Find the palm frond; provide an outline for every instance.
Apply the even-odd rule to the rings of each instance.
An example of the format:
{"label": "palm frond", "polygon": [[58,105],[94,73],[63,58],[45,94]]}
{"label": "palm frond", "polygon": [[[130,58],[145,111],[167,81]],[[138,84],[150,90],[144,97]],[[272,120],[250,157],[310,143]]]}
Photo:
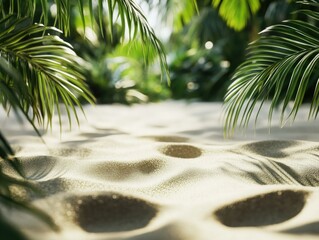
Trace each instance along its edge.
{"label": "palm frond", "polygon": [[56,28],[50,27],[46,27],[40,24],[34,24],[28,18],[18,19],[11,17],[0,24],[1,33],[0,34],[0,69],[2,70],[0,74],[0,87],[2,95],[0,100],[7,110],[11,108],[20,109],[27,117],[32,109],[31,123],[35,119],[41,124],[47,126],[51,124],[52,118],[56,108],[60,117],[60,108],[59,101],[63,102],[70,120],[72,111],[77,119],[77,113],[74,105],[81,107],[78,97],[82,97],[88,101],[93,103],[93,97],[89,92],[81,75],[80,67],[84,61],[76,55],[69,44],[56,35],[61,33]]}
{"label": "palm frond", "polygon": [[[113,10],[108,9],[110,12],[114,12],[115,7],[117,7],[124,29],[124,35],[128,30],[128,34],[136,39],[139,33],[140,38],[145,47],[146,54],[144,56],[147,62],[148,55],[147,53],[151,52],[155,52],[158,56],[163,75],[161,76],[169,82],[169,75],[164,48],[162,44],[149,24],[140,7],[136,4],[134,0],[116,0],[113,4],[109,4],[109,6],[113,6]],[[111,19],[112,24],[114,21],[114,19]],[[114,14],[110,14],[111,17]],[[150,59],[153,57],[151,55]]]}
{"label": "palm frond", "polygon": [[[77,117],[77,114],[74,104],[82,107],[77,97],[81,96],[90,102],[93,102],[93,96],[89,93],[81,75],[80,66],[80,58],[76,56],[71,47],[58,36],[61,33],[55,28],[49,27],[39,24],[33,24],[31,18],[18,18],[12,15],[9,15],[0,20],[0,101],[8,112],[12,109],[23,113],[37,132],[38,130],[34,123],[35,118],[41,124],[50,125],[56,108],[60,117],[60,108],[59,101],[63,102],[69,115],[69,119],[71,119],[70,108]],[[37,191],[35,187],[29,182],[23,179],[23,174],[19,166],[19,162],[14,156],[14,152],[10,145],[0,132],[0,203],[5,206],[27,211],[38,217],[54,229],[58,229],[50,217],[41,210],[34,207],[26,201],[23,201],[12,194],[10,189],[15,186],[33,191]],[[27,239],[15,226],[7,222],[0,213],[0,228],[6,228],[2,231],[10,238],[15,239]],[[2,168],[3,163],[8,164],[18,173],[16,177],[5,174]]]}
{"label": "palm frond", "polygon": [[[299,109],[304,100],[307,89],[314,85],[312,101],[309,113],[309,118],[313,118],[317,117],[319,110],[319,85],[318,81],[319,59],[319,28],[305,21],[297,20],[288,20],[270,27],[260,33],[260,38],[249,46],[247,58],[243,64],[239,66],[233,77],[233,83],[231,84],[225,97],[225,110],[226,114],[225,123],[225,132],[231,134],[234,132],[236,126],[246,127],[251,117],[256,106],[259,105],[259,109],[256,114],[256,119],[263,104],[268,98],[272,98],[269,110],[269,121],[271,121],[274,109],[281,104],[281,123],[283,124],[290,119],[294,120]],[[318,13],[313,11],[307,11],[307,15],[314,18],[318,18]],[[292,108],[288,111],[288,103],[293,102]]]}
{"label": "palm frond", "polygon": [[251,16],[251,15],[256,13],[259,10],[260,6],[260,1],[258,0],[212,0],[212,2],[213,6],[219,10],[219,13],[224,20],[225,20],[228,25],[236,30],[241,30],[246,26],[247,22]]}
{"label": "palm frond", "polygon": [[[96,1],[88,0],[79,0],[75,1],[63,0],[54,0],[54,7],[56,8],[55,25],[56,27],[62,30],[65,35],[70,35],[70,17],[74,8],[77,7],[82,19],[84,28],[85,26],[85,18],[86,10],[89,9],[88,13],[93,20],[94,16],[94,7],[97,2],[98,20],[99,26],[103,34],[103,19],[104,15],[108,13],[111,29],[116,21],[120,21],[123,29],[122,38],[128,35],[132,38],[141,40],[146,49],[153,49],[158,56],[164,78],[169,80],[168,68],[164,48],[154,31],[149,24],[139,5],[133,0],[100,0]],[[18,18],[25,17],[34,18],[35,15],[36,7],[40,8],[42,12],[40,19],[34,19],[47,26],[48,20],[48,0],[41,0],[39,5],[37,0],[17,0],[6,8],[4,4],[0,5],[0,15],[2,11],[2,17],[12,14],[17,14]],[[145,59],[149,56],[145,55]],[[112,28],[110,32],[112,33]]]}

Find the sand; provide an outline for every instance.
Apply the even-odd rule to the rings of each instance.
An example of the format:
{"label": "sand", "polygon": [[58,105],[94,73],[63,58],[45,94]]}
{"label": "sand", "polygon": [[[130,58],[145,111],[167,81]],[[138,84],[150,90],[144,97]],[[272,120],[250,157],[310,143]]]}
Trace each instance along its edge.
{"label": "sand", "polygon": [[267,111],[262,112],[256,128],[252,126],[244,134],[237,134],[231,139],[224,139],[221,118],[222,107],[221,103],[191,103],[171,101],[161,103],[129,106],[116,105],[84,106],[87,118],[81,117],[81,127],[74,126],[70,132],[66,123],[61,137],[58,125],[58,118],[54,120],[52,132],[42,133],[46,145],[36,136],[28,124],[21,125],[12,117],[6,119],[2,113],[1,126],[15,148],[20,159],[25,176],[39,186],[42,191],[40,196],[29,196],[34,204],[49,213],[60,227],[60,232],[53,232],[37,219],[22,212],[8,212],[7,216],[25,232],[33,240],[79,240],[104,239],[163,240],[268,239],[319,239],[319,121],[307,121],[307,106],[302,108],[294,124],[281,129],[276,112],[270,135],[267,119]]}

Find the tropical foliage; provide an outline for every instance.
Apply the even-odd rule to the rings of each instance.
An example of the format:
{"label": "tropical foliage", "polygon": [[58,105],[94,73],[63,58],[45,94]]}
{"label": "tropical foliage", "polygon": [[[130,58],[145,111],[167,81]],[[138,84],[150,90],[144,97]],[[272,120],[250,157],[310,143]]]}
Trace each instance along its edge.
{"label": "tropical foliage", "polygon": [[251,44],[248,48],[247,58],[239,67],[236,71],[233,77],[233,82],[229,88],[225,98],[226,108],[225,131],[232,134],[237,126],[246,127],[257,106],[256,119],[258,116],[259,110],[267,100],[271,99],[271,103],[269,109],[269,121],[271,120],[274,110],[280,106],[281,116],[281,123],[283,124],[290,119],[294,120],[302,103],[308,98],[311,100],[309,118],[314,118],[318,116],[319,106],[318,63],[319,56],[318,47],[319,43],[318,38],[318,34],[319,30],[318,26],[319,14],[317,10],[319,6],[318,0],[307,0],[298,2],[302,7],[295,13],[294,18],[269,27],[260,33],[260,38]]}
{"label": "tropical foliage", "polygon": [[[319,16],[316,10],[319,4],[317,0],[307,0],[301,2],[302,9],[292,15],[292,19],[267,28],[260,34],[260,38],[248,47],[246,60],[238,67],[244,58],[245,48],[248,42],[257,38],[259,30],[271,24],[275,24],[285,19],[293,7],[288,0],[271,1],[251,0],[189,0],[185,1],[173,0],[160,1],[154,0],[140,0],[151,8],[156,7],[160,9],[159,14],[167,25],[173,26],[168,42],[163,41],[169,53],[167,63],[162,42],[158,39],[139,6],[134,0],[5,0],[0,2],[0,101],[7,113],[14,112],[25,117],[37,132],[39,127],[50,128],[53,115],[57,114],[60,119],[64,107],[71,123],[72,115],[77,119],[77,111],[84,102],[114,102],[130,103],[138,101],[155,100],[171,96],[175,98],[194,98],[204,100],[220,100],[232,80],[225,99],[226,105],[226,131],[231,134],[237,125],[246,126],[257,103],[261,106],[268,98],[272,98],[269,117],[277,106],[282,103],[283,122],[289,117],[295,117],[300,105],[306,98],[313,99],[309,116],[316,117],[319,109],[319,87],[317,83],[318,35],[317,23]],[[30,182],[23,178],[18,159],[14,158],[14,150],[0,131],[0,204],[31,211],[50,225],[54,229],[58,229],[49,216],[12,194],[12,186],[16,186],[36,190]],[[25,239],[27,238],[5,219],[4,214],[0,212],[0,233],[13,239]],[[157,80],[161,77],[167,80],[171,79],[171,88],[167,89]],[[16,175],[8,175],[3,170],[5,166],[16,170]],[[291,99],[295,102],[288,116],[284,115]],[[159,65],[151,65],[157,59]],[[236,72],[230,80],[232,73],[237,68]]]}
{"label": "tropical foliage", "polygon": [[[187,24],[193,19],[194,15],[198,14],[201,8],[209,6],[217,9],[220,15],[230,27],[237,30],[241,30],[245,28],[248,22],[252,17],[260,9],[261,5],[261,0],[243,0],[239,1],[229,0],[190,0],[186,1],[170,0],[159,1],[155,0],[146,0],[153,7],[157,7],[161,9],[163,18],[168,21],[173,18],[174,24],[174,29],[178,31],[186,24]],[[172,12],[174,16],[172,18]]]}
{"label": "tropical foliage", "polygon": [[[182,22],[182,28],[174,28],[168,44],[168,57],[171,76],[171,87],[170,89],[172,97],[177,99],[188,98],[209,101],[222,101],[227,89],[231,82],[231,77],[234,71],[244,59],[245,53],[245,49],[250,41],[256,40],[259,31],[270,24],[278,23],[286,18],[294,6],[285,0],[277,1],[218,1],[218,2],[206,0],[196,0],[197,11],[190,10],[192,5],[185,5],[184,10],[167,9],[165,12],[169,19],[170,14],[175,16],[174,20],[180,26]],[[227,6],[228,12],[232,12],[235,5],[235,9],[250,9],[249,5],[259,6],[257,12],[247,11],[243,10],[241,14],[241,20],[233,23],[241,24],[235,27],[229,23],[233,18],[229,15],[224,15],[221,9]],[[182,9],[183,3],[178,5]],[[194,14],[192,18],[188,17],[192,14]],[[230,21],[226,21],[228,17]],[[238,26],[246,26],[243,28]]]}
{"label": "tropical foliage", "polygon": [[[161,69],[156,61],[156,55],[149,52],[145,61],[146,49],[140,46],[135,41],[127,42],[121,39],[122,28],[120,24],[114,22],[112,35],[110,31],[109,23],[107,15],[103,19],[103,25],[106,26],[103,33],[100,31],[91,31],[91,28],[86,27],[87,31],[83,31],[83,26],[79,15],[73,16],[74,21],[71,22],[71,29],[72,35],[68,37],[68,42],[74,46],[74,51],[87,62],[87,67],[84,72],[89,88],[96,99],[97,103],[120,103],[129,104],[137,102],[154,101],[161,99],[167,95],[167,85],[165,81],[158,81],[161,77]],[[93,29],[98,27],[98,21],[93,23]],[[96,10],[93,14],[97,15]]]}
{"label": "tropical foliage", "polygon": [[[168,78],[166,61],[162,45],[147,22],[138,5],[132,0],[118,0],[98,1],[98,5],[94,8],[95,2],[90,0],[69,1],[59,0],[52,1],[40,0],[6,0],[0,2],[0,102],[8,114],[13,110],[17,115],[22,114],[30,123],[38,133],[38,126],[46,128],[50,127],[55,112],[61,119],[62,106],[66,111],[71,125],[71,114],[77,119],[77,106],[81,109],[80,99],[85,100],[90,103],[94,103],[94,97],[90,92],[85,81],[83,67],[87,63],[75,53],[71,44],[66,41],[65,37],[70,35],[72,10],[76,7],[81,19],[84,31],[93,26],[95,8],[98,14],[97,21],[98,31],[105,37],[105,28],[109,27],[110,39],[114,38],[114,22],[118,21],[121,25],[120,36],[129,38],[137,45],[143,46],[144,52],[143,58],[147,62],[153,59],[155,54],[158,58],[164,78]],[[19,161],[14,156],[14,151],[4,136],[0,132],[0,156],[1,160],[0,177],[0,205],[28,210],[42,219],[54,229],[58,229],[52,219],[43,212],[33,207],[26,201],[16,196],[11,190],[15,187],[28,188],[32,191],[36,189],[30,182],[23,178],[23,174],[19,166]],[[11,239],[27,239],[23,234],[5,219],[5,213],[0,211],[0,222],[1,236]],[[102,21],[105,14],[106,6],[110,24],[106,27]],[[5,173],[4,168],[9,167],[17,173],[13,175]]]}

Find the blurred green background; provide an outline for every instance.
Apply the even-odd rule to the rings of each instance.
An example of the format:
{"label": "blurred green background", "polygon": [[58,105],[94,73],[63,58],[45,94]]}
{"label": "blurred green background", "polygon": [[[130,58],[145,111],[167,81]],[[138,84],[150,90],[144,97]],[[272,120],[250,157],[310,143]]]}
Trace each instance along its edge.
{"label": "blurred green background", "polygon": [[[165,48],[170,72],[171,84],[161,80],[161,70],[154,56],[154,62],[144,62],[145,49],[133,43],[129,43],[120,39],[122,27],[118,25],[110,26],[107,15],[103,20],[104,27],[102,31],[96,31],[99,11],[95,10],[96,19],[85,18],[85,31],[83,31],[83,22],[77,8],[72,11],[71,20],[70,37],[66,40],[71,43],[77,52],[87,63],[83,65],[87,81],[91,90],[99,103],[121,103],[128,104],[144,102],[150,102],[168,99],[182,99],[206,101],[222,101],[234,70],[243,61],[247,44],[257,38],[258,32],[270,25],[286,19],[293,10],[293,5],[288,0],[268,0],[260,1],[260,7],[256,14],[251,14],[245,27],[239,30],[231,28],[220,16],[218,10],[212,6],[212,0],[196,0],[197,8],[195,7],[193,0],[186,1],[172,0],[159,1],[153,0],[142,0],[138,1],[147,17]],[[53,0],[49,6],[51,17],[55,16],[55,5]]]}

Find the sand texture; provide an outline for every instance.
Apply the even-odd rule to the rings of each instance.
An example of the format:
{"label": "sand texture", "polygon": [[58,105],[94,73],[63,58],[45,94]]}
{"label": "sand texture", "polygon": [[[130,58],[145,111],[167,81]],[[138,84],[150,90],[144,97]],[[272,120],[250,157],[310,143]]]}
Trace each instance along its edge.
{"label": "sand texture", "polygon": [[7,216],[34,240],[103,240],[112,239],[149,240],[203,240],[292,239],[319,239],[319,121],[307,122],[307,107],[301,109],[294,125],[280,129],[276,113],[270,135],[268,126],[267,111],[263,112],[255,130],[249,128],[245,135],[238,134],[232,139],[224,139],[221,121],[222,104],[210,103],[165,102],[156,104],[136,105],[130,107],[119,105],[85,107],[87,120],[81,117],[81,125],[80,130],[74,123],[72,132],[65,123],[62,137],[58,127],[58,119],[54,120],[52,132],[44,133],[45,146],[28,125],[20,125],[13,117],[9,119],[2,115],[1,126],[15,148],[20,159],[25,176],[39,186],[43,193],[39,196],[22,193],[32,199],[34,204],[51,214],[61,229],[58,233],[53,232],[35,218],[21,212],[8,212]]}

